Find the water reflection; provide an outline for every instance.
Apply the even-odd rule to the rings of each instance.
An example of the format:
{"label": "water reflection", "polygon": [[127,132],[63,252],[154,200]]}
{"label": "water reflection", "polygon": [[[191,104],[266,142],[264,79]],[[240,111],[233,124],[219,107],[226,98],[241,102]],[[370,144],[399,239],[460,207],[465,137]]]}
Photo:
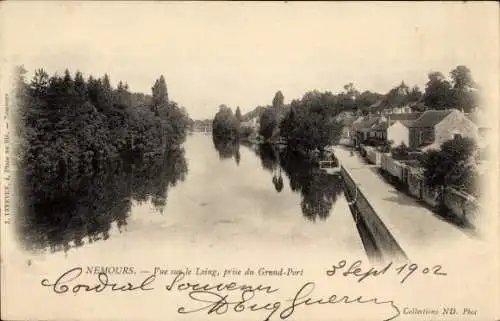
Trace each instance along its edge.
{"label": "water reflection", "polygon": [[239,165],[241,158],[241,157],[239,149],[239,142],[234,140],[226,140],[218,138],[214,136],[213,135],[213,140],[214,146],[218,153],[220,159],[227,159],[234,158],[237,165]]}
{"label": "water reflection", "polygon": [[81,247],[85,242],[92,243],[98,240],[108,239],[110,230],[115,221],[120,232],[126,227],[133,200],[140,203],[151,202],[157,211],[162,212],[166,204],[169,188],[185,180],[188,168],[183,149],[179,149],[162,154],[138,158],[125,157],[97,174],[77,177],[64,177],[56,183],[35,185],[28,183],[34,178],[25,176],[23,203],[19,204],[20,208],[19,235],[23,237],[22,242],[28,250],[41,251],[48,249],[52,252],[63,250],[67,251],[72,247]]}
{"label": "water reflection", "polygon": [[343,192],[343,183],[340,175],[329,175],[325,172],[319,169],[317,164],[289,149],[280,149],[264,143],[257,148],[256,153],[260,158],[263,169],[272,173],[272,182],[277,192],[283,191],[283,184],[282,171],[286,174],[290,183],[290,188],[293,192],[300,193],[301,197],[301,209],[305,218],[312,221],[316,221],[317,219],[324,220],[330,215],[332,208],[338,197]]}

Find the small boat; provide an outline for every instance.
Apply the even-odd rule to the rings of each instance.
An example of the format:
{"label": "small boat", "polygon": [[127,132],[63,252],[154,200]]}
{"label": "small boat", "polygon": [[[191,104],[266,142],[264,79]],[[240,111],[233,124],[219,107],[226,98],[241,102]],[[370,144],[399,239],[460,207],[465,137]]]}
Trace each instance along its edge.
{"label": "small boat", "polygon": [[331,174],[332,175],[340,172],[341,166],[340,167],[340,162],[333,160],[321,160],[323,161],[319,161],[320,169],[326,171],[327,174]]}
{"label": "small boat", "polygon": [[330,150],[326,149],[327,159],[323,160],[320,160],[319,163],[320,169],[326,171],[328,175],[329,174],[335,174],[340,172],[341,164],[340,166],[340,161],[335,157],[333,148]]}

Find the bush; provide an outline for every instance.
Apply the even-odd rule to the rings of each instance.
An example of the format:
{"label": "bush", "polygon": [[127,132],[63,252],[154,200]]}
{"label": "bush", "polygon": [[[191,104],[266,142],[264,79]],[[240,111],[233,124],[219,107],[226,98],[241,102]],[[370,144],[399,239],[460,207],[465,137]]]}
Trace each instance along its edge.
{"label": "bush", "polygon": [[410,150],[403,141],[399,146],[398,146],[391,149],[391,154],[393,159],[398,160],[408,160],[409,158],[409,154]]}
{"label": "bush", "polygon": [[368,146],[375,147],[387,146],[388,143],[385,139],[371,137],[365,140],[364,144]]}
{"label": "bush", "polygon": [[427,184],[432,187],[451,186],[471,194],[477,195],[477,188],[478,176],[472,160],[477,148],[476,144],[472,139],[459,137],[445,142],[441,145],[441,150],[430,150],[423,154],[422,153],[421,162],[424,168],[424,174]]}

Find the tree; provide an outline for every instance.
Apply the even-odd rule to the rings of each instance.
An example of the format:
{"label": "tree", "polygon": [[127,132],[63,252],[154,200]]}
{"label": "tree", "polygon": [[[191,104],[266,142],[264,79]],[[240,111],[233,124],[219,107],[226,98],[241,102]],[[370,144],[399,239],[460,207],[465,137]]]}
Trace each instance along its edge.
{"label": "tree", "polygon": [[466,137],[459,137],[445,142],[441,146],[440,150],[430,150],[423,154],[421,161],[424,168],[424,174],[427,184],[432,187],[453,186],[457,187],[461,189],[466,189],[467,192],[472,193],[476,183],[468,181],[474,176],[469,174],[473,166],[473,159],[478,146],[473,139]]}
{"label": "tree", "polygon": [[241,111],[239,107],[239,105],[236,109],[235,114],[235,116],[238,121],[238,122],[242,122],[242,116]]}
{"label": "tree", "polygon": [[131,107],[132,105],[131,93],[128,90],[128,84],[124,83],[120,81],[115,92],[115,96],[114,100],[117,107],[123,109]]}
{"label": "tree", "polygon": [[402,80],[401,84],[393,88],[387,93],[385,97],[384,102],[388,107],[392,108],[396,108],[401,107],[407,104],[408,102],[408,98],[410,91],[408,86]]}
{"label": "tree", "polygon": [[307,152],[317,149],[321,152],[328,145],[337,143],[340,138],[340,134],[342,125],[334,120],[339,110],[333,95],[329,92],[323,93],[317,91],[313,91],[305,94],[301,100],[293,100],[289,111],[280,123],[280,133],[287,141],[288,145],[292,148]]}
{"label": "tree", "polygon": [[104,76],[101,81],[104,102],[103,103],[107,106],[112,106],[113,96],[113,89],[111,85],[110,79],[108,75],[109,74],[104,74]]}
{"label": "tree", "polygon": [[358,96],[359,94],[358,90],[356,90],[353,83],[351,82],[343,86],[344,90],[344,94],[349,97],[354,97],[354,98]]}
{"label": "tree", "polygon": [[368,112],[368,108],[383,98],[383,95],[381,94],[369,91],[365,91],[359,95],[355,102],[356,109],[362,111]]}
{"label": "tree", "polygon": [[275,135],[276,129],[278,125],[277,116],[275,110],[271,108],[267,108],[261,115],[260,120],[259,134],[266,140],[270,139]]}
{"label": "tree", "polygon": [[35,72],[32,80],[30,84],[30,88],[32,92],[32,94],[36,97],[44,97],[46,96],[49,83],[49,76],[42,68],[35,70]]}
{"label": "tree", "polygon": [[477,107],[479,100],[477,85],[473,79],[470,69],[463,65],[458,66],[450,72],[453,88],[452,86],[454,108],[462,110],[465,112],[471,112]]}
{"label": "tree", "polygon": [[226,139],[228,141],[237,139],[239,134],[239,123],[235,116],[230,108],[225,105],[220,105],[219,110],[216,114],[213,120],[212,130],[214,139],[217,139],[225,141]]}
{"label": "tree", "polygon": [[272,104],[273,108],[277,109],[283,107],[284,103],[284,97],[281,91],[277,91],[273,99]]}
{"label": "tree", "polygon": [[413,86],[411,90],[409,92],[407,97],[407,101],[410,103],[413,103],[418,102],[421,100],[423,95],[418,86]]}
{"label": "tree", "polygon": [[168,94],[167,86],[163,75],[161,75],[159,79],[156,80],[154,86],[153,84],[152,91],[153,107],[156,112],[159,108],[163,106],[163,107],[167,106],[169,101]]}
{"label": "tree", "polygon": [[450,72],[450,74],[452,81],[453,88],[463,90],[469,88],[473,88],[477,87],[472,77],[471,70],[467,67],[463,65],[459,65],[454,69]]}
{"label": "tree", "polygon": [[74,84],[75,92],[77,96],[78,101],[81,103],[85,102],[88,99],[87,94],[87,86],[83,77],[83,74],[79,71],[77,71],[75,75]]}
{"label": "tree", "polygon": [[356,102],[360,95],[359,91],[355,88],[353,83],[351,82],[343,86],[344,91],[339,94],[338,97],[339,104],[341,109],[344,110],[354,110],[358,109],[356,103]]}
{"label": "tree", "polygon": [[428,76],[429,80],[426,85],[425,94],[424,92],[423,101],[425,105],[431,108],[440,110],[450,108],[453,104],[452,90],[451,85],[445,78],[442,73],[438,72],[431,72]]}

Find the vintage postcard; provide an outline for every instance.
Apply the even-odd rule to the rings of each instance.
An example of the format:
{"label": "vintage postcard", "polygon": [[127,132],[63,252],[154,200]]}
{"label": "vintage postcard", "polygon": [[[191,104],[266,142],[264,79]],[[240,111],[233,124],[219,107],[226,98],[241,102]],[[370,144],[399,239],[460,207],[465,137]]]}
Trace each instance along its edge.
{"label": "vintage postcard", "polygon": [[494,2],[187,2],[7,1],[0,3],[1,189],[1,320],[208,320],[219,321],[338,320],[349,321],[390,320],[477,321],[500,320],[498,148],[499,144],[499,6]]}

